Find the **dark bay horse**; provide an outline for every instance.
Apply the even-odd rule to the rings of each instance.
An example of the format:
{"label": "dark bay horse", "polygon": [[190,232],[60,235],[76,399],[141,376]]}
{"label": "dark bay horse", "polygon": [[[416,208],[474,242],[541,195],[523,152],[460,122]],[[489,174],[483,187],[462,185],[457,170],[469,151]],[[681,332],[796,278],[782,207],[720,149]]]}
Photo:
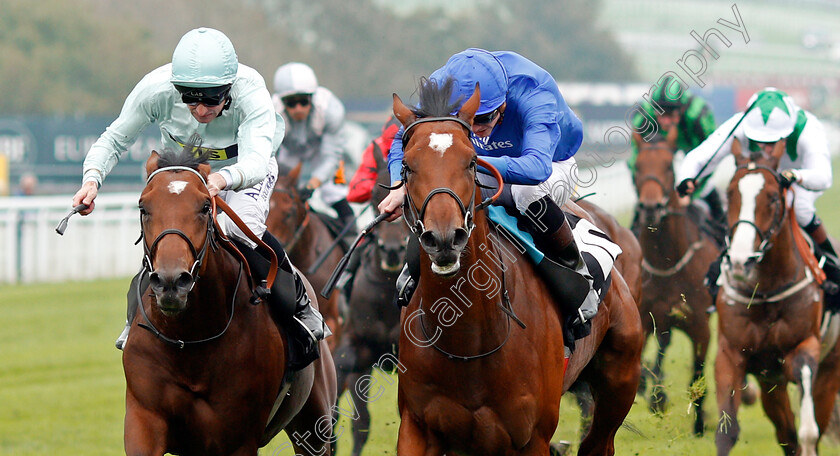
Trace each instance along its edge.
{"label": "dark bay horse", "polygon": [[693,372],[689,388],[695,411],[694,433],[701,436],[704,431],[703,403],[705,395],[705,388],[692,387],[702,376],[710,340],[709,316],[706,310],[713,304],[713,298],[703,281],[711,263],[716,259],[719,253],[717,244],[690,216],[687,208],[681,206],[675,187],[673,160],[676,148],[673,139],[669,140],[659,135],[655,141],[644,142],[639,134],[634,134],[639,151],[633,178],[638,198],[636,210],[638,216],[637,223],[641,225],[638,236],[644,255],[643,298],[639,306],[646,339],[653,331],[659,347],[649,376],[644,374],[639,388],[643,394],[646,378],[653,382],[649,400],[651,410],[664,412],[668,398],[661,386],[664,380],[663,363],[665,352],[670,344],[673,329],[679,329],[688,336],[692,344]]}
{"label": "dark bay horse", "polygon": [[[721,416],[716,437],[718,455],[728,455],[739,435],[737,415],[745,372],[753,374],[759,381],[763,408],[775,427],[777,439],[786,455],[816,455],[821,434],[827,427],[840,383],[840,356],[837,346],[821,346],[820,331],[823,293],[815,279],[821,271],[810,260],[801,231],[786,200],[786,191],[781,185],[776,171],[779,158],[784,151],[784,141],[778,143],[772,157],[759,157],[754,161],[742,157],[740,144],[736,138],[732,148],[738,166],[728,188],[728,219],[727,248],[722,266],[722,287],[716,303],[719,318],[718,351],[715,364],[718,406]],[[801,392],[799,427],[797,432],[787,387],[788,382],[794,382]]]}
{"label": "dark bay horse", "polygon": [[403,315],[399,349],[398,405],[401,419],[397,452],[403,456],[457,454],[482,455],[548,455],[549,442],[557,426],[560,397],[578,378],[589,382],[595,401],[592,427],[580,446],[580,454],[614,455],[614,436],[634,401],[640,373],[641,325],[636,305],[621,275],[613,269],[613,281],[588,336],[580,340],[566,367],[562,328],[563,316],[531,262],[504,239],[494,243],[484,207],[476,181],[477,167],[486,165],[477,157],[468,133],[481,97],[478,87],[455,117],[449,115],[455,106],[450,104],[451,85],[437,86],[425,80],[420,91],[420,110],[426,117],[420,118],[394,94],[394,114],[406,128],[403,184],[406,189],[405,217],[410,226],[421,227],[420,283]]}
{"label": "dark bay horse", "polygon": [[336,247],[316,270],[308,272],[322,254],[334,242],[335,237],[320,216],[310,209],[308,202],[302,199],[297,186],[301,166],[299,165],[286,174],[279,176],[270,201],[270,209],[266,222],[267,229],[283,244],[292,263],[304,273],[314,289],[318,291],[318,303],[327,324],[333,333],[332,337],[327,338],[330,349],[333,352],[341,340],[343,323],[340,310],[343,306],[341,292],[336,288],[327,299],[320,295],[320,291],[324,286],[344,253],[341,247]]}
{"label": "dark bay horse", "polygon": [[[394,303],[396,280],[405,262],[408,229],[403,221],[400,219],[390,223],[381,223],[374,228],[371,238],[361,252],[361,260],[352,288],[343,338],[335,353],[339,390],[339,398],[346,387],[353,403],[351,408],[342,406],[341,410],[347,409],[354,410],[357,414],[352,421],[353,439],[352,456],[359,456],[369,436],[370,426],[370,415],[367,405],[370,398],[362,397],[364,379],[372,374],[373,369],[384,370],[383,365],[390,368],[395,358],[400,329],[400,310]],[[377,186],[373,189],[371,203],[374,209],[387,193],[379,184],[387,185],[391,182],[387,164],[375,143],[373,153],[377,167]]]}
{"label": "dark bay horse", "polygon": [[[331,409],[336,399],[335,368],[325,342],[321,342],[321,357],[306,368],[293,374],[286,372],[288,338],[275,322],[269,307],[259,301],[251,304],[252,292],[247,264],[215,222],[216,203],[224,205],[222,199],[211,199],[205,185],[210,168],[202,158],[196,158],[190,145],[179,154],[153,152],[145,165],[149,178],[139,200],[145,271],[152,286],[141,296],[140,309],[123,352],[126,389],[125,446],[126,454],[161,455],[165,453],[189,455],[253,455],[283,428],[288,433],[297,453],[317,456],[330,449],[331,430],[320,425],[323,419],[329,424]],[[314,300],[316,295],[307,283],[309,296]]]}

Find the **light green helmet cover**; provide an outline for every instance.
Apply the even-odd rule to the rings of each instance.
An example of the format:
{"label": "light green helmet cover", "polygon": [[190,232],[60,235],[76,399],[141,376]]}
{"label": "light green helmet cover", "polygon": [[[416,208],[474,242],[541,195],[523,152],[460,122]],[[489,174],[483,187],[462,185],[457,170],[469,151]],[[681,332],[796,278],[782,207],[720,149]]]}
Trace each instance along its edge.
{"label": "light green helmet cover", "polygon": [[200,88],[221,86],[231,84],[235,79],[238,69],[238,60],[232,43],[224,33],[215,29],[202,27],[188,32],[181,38],[173,53],[171,82],[177,85]]}
{"label": "light green helmet cover", "polygon": [[772,87],[768,87],[758,92],[751,97],[747,104],[753,108],[744,117],[744,132],[748,139],[759,142],[775,142],[787,137],[793,132],[799,109],[790,97],[786,93]]}

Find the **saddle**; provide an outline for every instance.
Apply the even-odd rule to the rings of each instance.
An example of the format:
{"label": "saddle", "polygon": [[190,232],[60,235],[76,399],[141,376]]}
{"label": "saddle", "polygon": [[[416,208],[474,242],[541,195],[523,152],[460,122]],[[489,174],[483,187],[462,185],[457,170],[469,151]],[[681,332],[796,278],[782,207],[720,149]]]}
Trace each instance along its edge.
{"label": "saddle", "polygon": [[614,261],[621,252],[621,248],[616,244],[600,229],[587,220],[583,219],[572,213],[564,211],[583,259],[590,274],[587,278],[570,269],[560,266],[547,258],[536,246],[533,237],[525,228],[525,223],[517,212],[508,210],[501,206],[489,206],[488,217],[491,224],[500,235],[505,237],[521,252],[526,253],[539,272],[551,293],[560,306],[567,320],[564,326],[564,337],[572,347],[579,335],[569,333],[569,322],[576,317],[577,308],[565,308],[562,303],[581,303],[592,289],[598,294],[600,305],[611,282],[611,272]]}

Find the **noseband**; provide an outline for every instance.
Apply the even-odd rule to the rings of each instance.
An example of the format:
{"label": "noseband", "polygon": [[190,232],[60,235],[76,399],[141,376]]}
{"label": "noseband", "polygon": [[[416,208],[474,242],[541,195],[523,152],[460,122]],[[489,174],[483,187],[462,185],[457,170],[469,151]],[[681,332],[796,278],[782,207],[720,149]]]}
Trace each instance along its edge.
{"label": "noseband", "polygon": [[[785,220],[787,212],[786,194],[787,189],[782,188],[779,193],[780,197],[781,211],[774,211],[773,222],[769,228],[765,231],[761,230],[754,221],[740,219],[728,228],[725,238],[725,245],[723,254],[727,259],[731,243],[732,234],[739,224],[745,224],[753,227],[758,234],[761,241],[757,251],[750,257],[755,259],[756,263],[760,262],[764,257],[766,253],[772,246],[772,239],[782,226]],[[736,168],[736,172],[742,169],[746,169],[748,174],[760,170],[764,170],[768,172],[773,176],[777,183],[780,183],[780,176],[776,171],[766,166],[752,162]],[[775,216],[780,213],[780,218]]]}
{"label": "noseband", "polygon": [[[150,272],[154,270],[152,259],[159,243],[166,235],[173,234],[180,236],[187,244],[194,260],[189,272],[192,278],[192,282],[190,286],[190,292],[199,278],[198,274],[207,252],[208,245],[210,245],[214,236],[215,200],[211,199],[212,208],[211,215],[208,219],[205,241],[201,249],[197,251],[191,240],[183,231],[176,229],[167,229],[161,232],[153,241],[150,246],[147,244],[142,222],[142,213],[141,216],[141,234],[138,241],[143,241],[144,254],[143,263],[144,268]],[[206,186],[206,182],[203,176],[199,172],[192,168],[180,166],[173,166],[159,169],[150,174],[147,180],[147,186],[154,176],[163,171],[168,171],[185,170],[196,174]],[[214,244],[214,251],[216,247]]]}
{"label": "noseband", "polygon": [[[140,273],[140,277],[153,271],[152,259],[158,244],[164,236],[171,234],[177,235],[184,239],[189,247],[194,259],[190,272],[192,279],[189,291],[193,289],[199,277],[198,273],[206,255],[208,245],[212,245],[215,252],[216,249],[214,221],[216,212],[216,198],[211,198],[211,213],[208,219],[208,224],[205,241],[200,251],[197,252],[192,242],[185,233],[177,229],[168,229],[161,232],[155,239],[149,247],[145,241],[145,233],[143,227],[141,214],[141,235],[137,242],[143,241],[144,251],[143,268]],[[217,334],[203,339],[186,341],[168,337],[155,327],[148,315],[142,301],[142,293],[138,283],[137,292],[138,306],[145,323],[139,323],[138,326],[149,331],[166,344],[173,347],[183,349],[188,345],[200,344],[218,339],[224,335],[229,328],[234,317],[236,298],[236,292],[232,293],[229,317],[226,326]],[[160,172],[182,170],[191,172],[197,175],[206,186],[206,180],[198,171],[192,168],[180,166],[173,166],[158,169],[149,175],[146,186],[152,178]],[[241,262],[234,291],[238,289],[242,278],[243,267]]]}
{"label": "noseband", "polygon": [[[412,201],[411,193],[408,189],[408,175],[410,171],[404,159],[402,166],[401,174],[402,184],[406,186],[405,217],[410,230],[418,237],[426,231],[423,221],[427,207],[432,197],[438,194],[448,194],[455,200],[458,205],[464,220],[464,224],[468,238],[475,226],[473,213],[483,209],[493,203],[501,194],[503,187],[503,182],[500,172],[480,158],[474,157],[470,165],[473,175],[474,184],[469,209],[454,191],[447,187],[439,187],[432,190],[426,197],[418,210],[416,204]],[[478,182],[476,168],[477,164],[490,171],[499,183],[497,192],[477,205],[475,203],[475,192],[484,186]],[[471,129],[470,124],[462,119],[455,117],[429,117],[427,118],[420,118],[406,127],[403,134],[403,150],[411,138],[410,131],[421,123],[432,122],[452,121],[458,123],[465,128],[468,136]]]}

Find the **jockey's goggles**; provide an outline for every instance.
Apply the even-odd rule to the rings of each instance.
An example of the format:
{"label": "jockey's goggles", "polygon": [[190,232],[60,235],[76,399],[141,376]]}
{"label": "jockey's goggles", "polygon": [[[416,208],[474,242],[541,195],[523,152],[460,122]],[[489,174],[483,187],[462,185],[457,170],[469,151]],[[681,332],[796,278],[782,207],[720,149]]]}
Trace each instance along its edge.
{"label": "jockey's goggles", "polygon": [[494,109],[494,110],[484,114],[475,116],[473,122],[475,124],[485,125],[491,123],[499,113],[499,108]]}
{"label": "jockey's goggles", "polygon": [[231,90],[231,85],[227,85],[214,87],[206,87],[198,88],[175,85],[175,87],[181,95],[182,102],[190,106],[195,106],[202,103],[206,106],[217,106],[225,102]]}
{"label": "jockey's goggles", "polygon": [[311,95],[293,95],[282,98],[283,105],[288,108],[294,108],[299,105],[303,107],[307,107],[311,102]]}

